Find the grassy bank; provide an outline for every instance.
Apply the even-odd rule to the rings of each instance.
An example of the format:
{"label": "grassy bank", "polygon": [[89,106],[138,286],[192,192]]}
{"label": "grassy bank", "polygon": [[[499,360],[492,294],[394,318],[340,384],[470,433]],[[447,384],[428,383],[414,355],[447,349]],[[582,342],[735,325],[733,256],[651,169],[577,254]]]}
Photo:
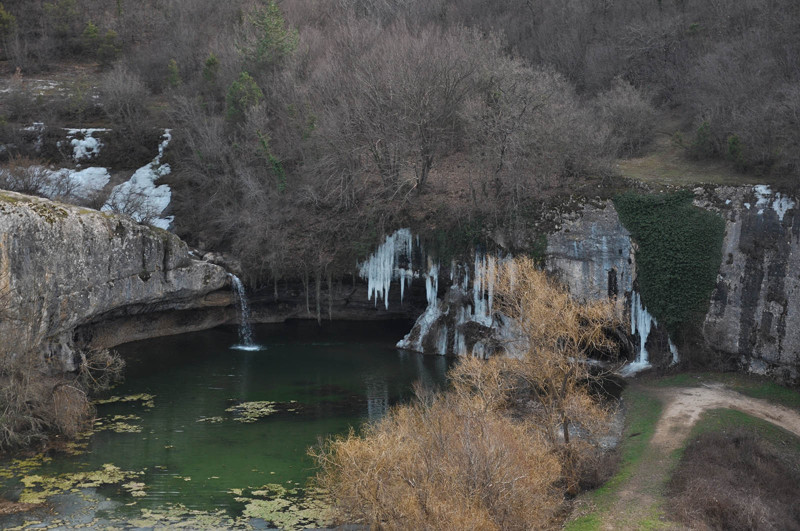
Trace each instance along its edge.
{"label": "grassy bank", "polygon": [[662,412],[662,403],[652,395],[638,387],[629,387],[624,391],[622,398],[626,412],[626,424],[621,445],[619,450],[620,456],[618,472],[601,487],[587,494],[585,500],[591,508],[590,512],[566,523],[565,529],[572,531],[585,531],[599,529],[607,514],[611,509],[618,496],[620,489],[625,485],[641,462],[654,433],[656,424]]}

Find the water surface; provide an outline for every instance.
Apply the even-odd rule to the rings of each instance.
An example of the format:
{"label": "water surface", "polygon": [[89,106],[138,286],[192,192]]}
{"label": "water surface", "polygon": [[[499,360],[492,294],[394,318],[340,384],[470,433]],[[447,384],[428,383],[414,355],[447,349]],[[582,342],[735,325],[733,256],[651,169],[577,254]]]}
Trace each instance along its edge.
{"label": "water surface", "polygon": [[[103,425],[88,440],[87,452],[74,456],[57,456],[37,469],[35,474],[54,475],[99,469],[109,463],[127,471],[142,472],[135,481],[145,483],[144,495],[134,497],[118,486],[100,487],[98,493],[120,503],[106,516],[123,515],[175,505],[203,511],[221,510],[235,518],[243,507],[232,491],[276,483],[288,487],[302,486],[315,471],[306,451],[323,437],[344,433],[366,421],[380,418],[391,405],[410,397],[414,381],[429,386],[442,385],[450,361],[397,350],[392,346],[411,326],[407,323],[331,323],[320,328],[315,323],[297,322],[284,325],[255,327],[255,340],[266,348],[256,352],[229,349],[237,340],[237,330],[225,328],[128,344],[117,348],[127,361],[126,381],[105,396],[154,395],[135,400],[97,405]],[[255,401],[273,401],[276,412],[250,423],[240,422],[236,411],[225,411],[239,404]],[[17,477],[5,482],[5,495],[12,498],[20,493]]]}

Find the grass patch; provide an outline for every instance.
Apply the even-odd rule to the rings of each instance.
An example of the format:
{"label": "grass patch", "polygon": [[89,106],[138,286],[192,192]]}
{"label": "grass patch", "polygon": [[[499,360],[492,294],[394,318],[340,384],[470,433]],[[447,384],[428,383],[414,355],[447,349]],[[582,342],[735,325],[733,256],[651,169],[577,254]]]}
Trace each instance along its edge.
{"label": "grass patch", "polygon": [[691,433],[687,441],[687,446],[705,434],[717,432],[727,433],[737,430],[745,430],[757,436],[778,447],[794,453],[798,463],[800,463],[800,439],[789,432],[767,421],[736,410],[728,409],[715,409],[706,411],[692,429]]}
{"label": "grass patch", "polygon": [[735,186],[753,184],[769,183],[771,177],[754,175],[738,172],[728,161],[718,160],[693,160],[687,157],[684,148],[674,143],[672,135],[665,131],[653,142],[651,151],[640,157],[618,160],[617,165],[618,170],[623,176],[657,185],[683,186],[704,183]]}
{"label": "grass patch", "polygon": [[654,433],[656,424],[662,412],[662,405],[660,401],[645,392],[629,386],[623,393],[622,397],[627,409],[626,424],[620,449],[620,462],[618,472],[601,487],[589,493],[589,498],[596,508],[593,512],[566,523],[564,528],[571,531],[578,531],[598,529],[603,520],[601,514],[609,509],[621,486],[629,479],[640,462]]}
{"label": "grass patch", "polygon": [[706,412],[694,427],[687,446],[678,452],[680,459],[668,485],[666,509],[670,518],[693,528],[732,529],[799,529],[800,507],[796,502],[800,497],[800,439],[767,422],[734,410],[718,409]]}

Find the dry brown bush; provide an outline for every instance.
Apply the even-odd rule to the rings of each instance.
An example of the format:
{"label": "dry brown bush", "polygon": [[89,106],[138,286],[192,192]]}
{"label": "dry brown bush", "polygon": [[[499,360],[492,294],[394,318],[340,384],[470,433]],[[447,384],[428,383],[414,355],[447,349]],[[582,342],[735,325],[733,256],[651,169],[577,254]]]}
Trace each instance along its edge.
{"label": "dry brown bush", "polygon": [[418,391],[416,402],[393,409],[380,423],[366,426],[362,434],[336,438],[312,452],[321,468],[317,481],[330,493],[341,521],[395,529],[539,529],[553,526],[565,492],[575,493],[582,478],[590,477],[598,455],[592,436],[604,431],[608,412],[589,391],[591,376],[586,359],[590,351],[614,349],[606,332],[617,325],[614,305],[608,302],[577,303],[568,292],[527,259],[516,259],[501,268],[498,278],[500,307],[516,321],[526,347],[521,359],[494,357],[486,361],[467,357],[449,372],[451,389],[439,395]]}
{"label": "dry brown bush", "polygon": [[103,389],[119,379],[124,363],[116,354],[104,350],[81,355],[83,360],[78,374],[50,374],[36,349],[22,350],[11,349],[3,345],[0,349],[0,452],[21,447],[29,447],[37,443],[44,442],[54,433],[72,439],[88,427],[94,411],[89,398],[89,392]]}
{"label": "dry brown bush", "polygon": [[391,529],[474,529],[487,530],[545,528],[552,524],[552,519],[561,502],[560,492],[555,488],[560,469],[558,460],[550,451],[538,432],[530,426],[485,409],[480,400],[471,400],[455,395],[445,395],[418,400],[415,404],[396,408],[378,424],[368,426],[361,437],[353,434],[331,441],[325,450],[315,455],[323,468],[319,478],[320,485],[328,490],[336,504],[341,521]]}
{"label": "dry brown bush", "polygon": [[94,411],[88,396],[89,392],[106,388],[120,377],[123,366],[121,358],[114,353],[104,350],[80,353],[81,361],[77,373],[53,373],[52,368],[48,366],[41,351],[41,338],[31,337],[24,322],[13,306],[13,293],[8,286],[8,276],[0,278],[0,330],[2,337],[0,344],[0,453],[13,449],[30,446],[47,441],[50,435],[56,434],[69,438],[75,437],[88,426]]}

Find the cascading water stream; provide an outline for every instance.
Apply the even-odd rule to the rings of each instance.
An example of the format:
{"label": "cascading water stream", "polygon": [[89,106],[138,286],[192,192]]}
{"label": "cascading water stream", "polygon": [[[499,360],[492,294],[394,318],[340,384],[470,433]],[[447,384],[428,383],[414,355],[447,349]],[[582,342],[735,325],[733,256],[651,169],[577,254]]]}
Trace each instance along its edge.
{"label": "cascading water stream", "polygon": [[257,351],[262,349],[263,347],[254,343],[252,328],[250,324],[250,313],[244,285],[238,277],[233,274],[229,274],[234,292],[239,302],[240,311],[239,338],[239,343],[231,347],[232,349],[250,351]]}

